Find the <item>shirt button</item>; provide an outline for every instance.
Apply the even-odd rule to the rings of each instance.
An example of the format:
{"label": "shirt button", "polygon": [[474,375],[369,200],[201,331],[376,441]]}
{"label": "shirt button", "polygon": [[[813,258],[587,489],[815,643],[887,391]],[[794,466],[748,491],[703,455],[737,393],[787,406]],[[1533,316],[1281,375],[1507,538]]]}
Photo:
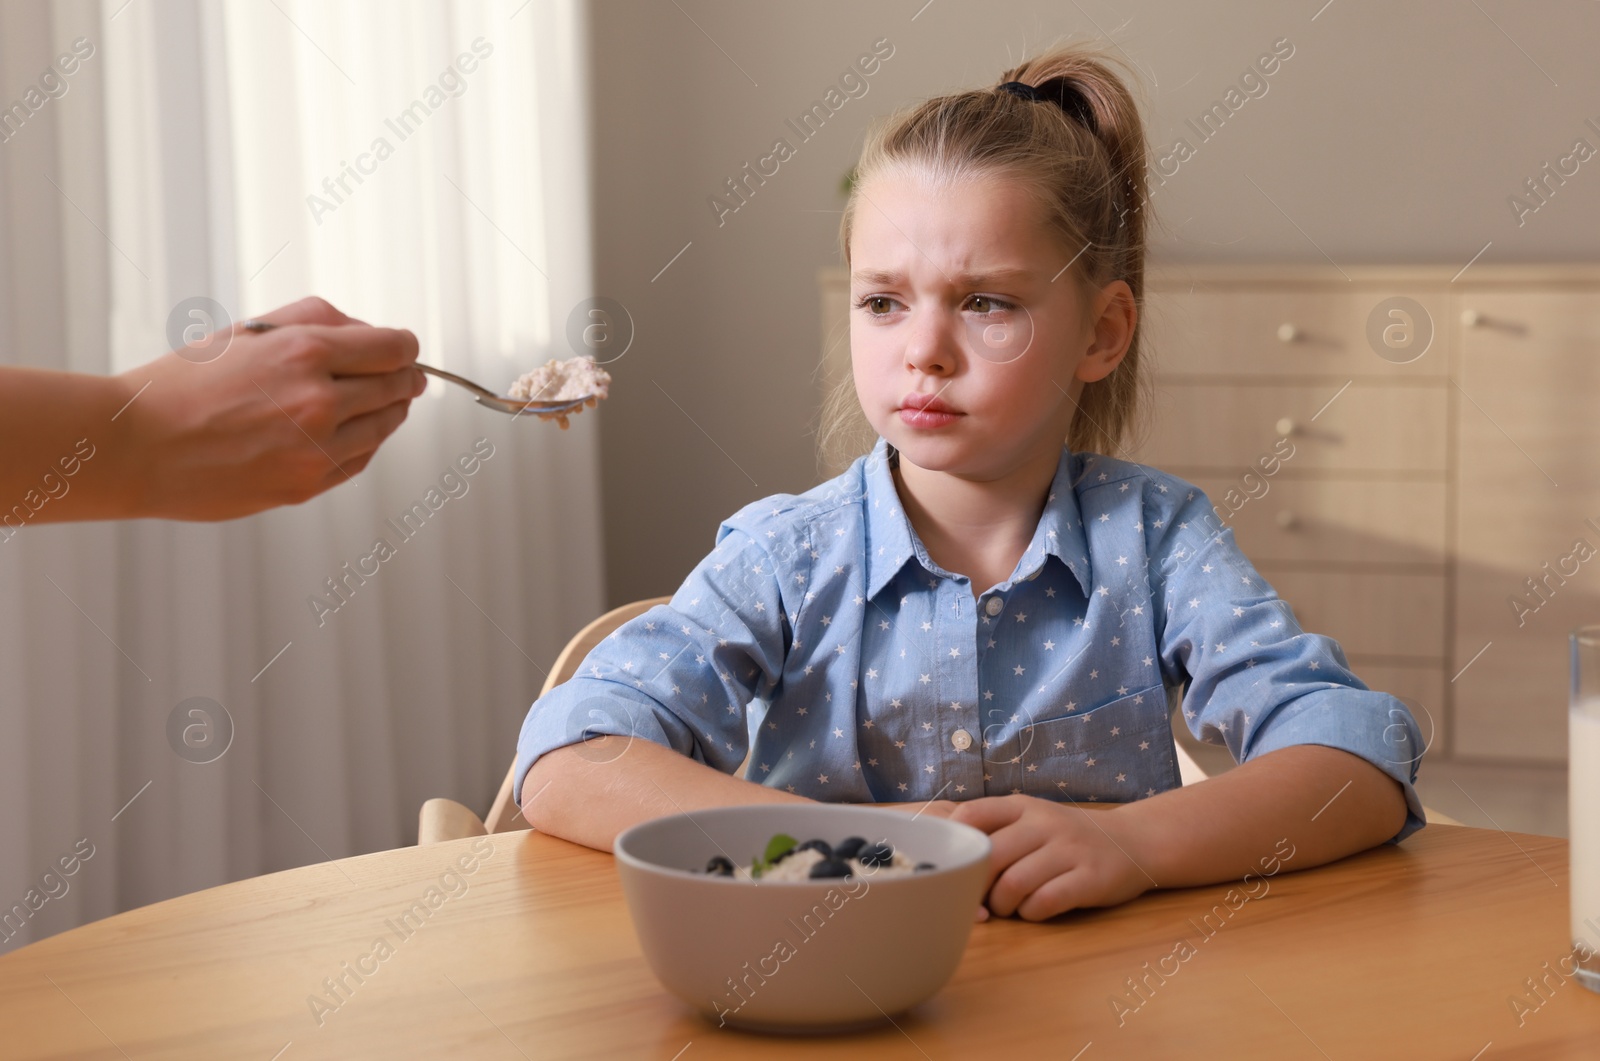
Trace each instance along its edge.
{"label": "shirt button", "polygon": [[991,617],[997,616],[1003,609],[1003,601],[997,596],[991,596],[988,600],[985,606],[985,613]]}
{"label": "shirt button", "polygon": [[972,738],[970,734],[963,729],[958,729],[952,734],[951,739],[952,744],[957,750],[964,751],[968,749],[972,743]]}

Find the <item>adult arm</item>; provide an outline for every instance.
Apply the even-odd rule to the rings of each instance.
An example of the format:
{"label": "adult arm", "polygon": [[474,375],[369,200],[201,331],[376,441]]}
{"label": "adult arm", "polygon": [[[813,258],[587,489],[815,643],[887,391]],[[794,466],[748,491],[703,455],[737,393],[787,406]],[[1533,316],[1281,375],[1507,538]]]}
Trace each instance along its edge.
{"label": "adult arm", "polygon": [[145,517],[203,520],[228,519],[307,499],[357,474],[406,416],[410,400],[422,391],[426,380],[415,366],[417,342],[409,331],[370,327],[343,314],[322,300],[311,297],[262,316],[284,326],[262,335],[234,328],[225,353],[201,364],[173,352],[117,376],[104,377],[17,367],[0,367],[0,536],[8,537],[26,523]]}

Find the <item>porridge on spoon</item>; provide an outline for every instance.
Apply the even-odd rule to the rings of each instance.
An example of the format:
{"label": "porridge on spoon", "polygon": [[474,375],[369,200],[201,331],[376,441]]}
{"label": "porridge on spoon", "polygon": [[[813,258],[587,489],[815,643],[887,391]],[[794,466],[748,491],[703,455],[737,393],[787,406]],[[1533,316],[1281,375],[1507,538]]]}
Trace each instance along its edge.
{"label": "porridge on spoon", "polygon": [[[553,360],[513,380],[507,395],[514,400],[555,402],[576,400],[588,396],[585,407],[593,407],[608,394],[611,376],[587,356],[562,360]],[[563,430],[569,426],[568,417],[580,410],[576,409],[563,413],[537,413],[540,417],[556,419]]]}

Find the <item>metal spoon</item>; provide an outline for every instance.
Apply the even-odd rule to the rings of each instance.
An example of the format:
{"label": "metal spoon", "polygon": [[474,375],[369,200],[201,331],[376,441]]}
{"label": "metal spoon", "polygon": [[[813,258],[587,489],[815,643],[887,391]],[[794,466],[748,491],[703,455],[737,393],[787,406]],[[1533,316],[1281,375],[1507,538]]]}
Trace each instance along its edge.
{"label": "metal spoon", "polygon": [[[415,366],[424,372],[460,386],[472,392],[478,402],[487,407],[513,416],[531,413],[542,416],[552,416],[571,412],[578,409],[595,396],[591,394],[576,399],[556,401],[522,400],[503,396],[459,375],[418,362]],[[261,320],[251,319],[241,322],[242,329],[254,332],[265,332],[278,327],[277,323]]]}

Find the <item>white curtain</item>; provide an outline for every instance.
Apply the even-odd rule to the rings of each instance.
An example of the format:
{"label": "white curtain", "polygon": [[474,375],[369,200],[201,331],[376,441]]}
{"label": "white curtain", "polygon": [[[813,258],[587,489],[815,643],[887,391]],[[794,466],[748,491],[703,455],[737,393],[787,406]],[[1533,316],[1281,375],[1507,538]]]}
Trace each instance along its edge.
{"label": "white curtain", "polygon": [[[0,549],[0,912],[37,902],[24,933],[0,932],[0,951],[120,910],[246,876],[414,842],[419,803],[439,794],[485,809],[513,754],[517,728],[560,644],[601,607],[597,410],[574,418],[571,429],[491,412],[437,381],[362,474],[307,504],[221,525],[156,521],[28,528]],[[584,10],[579,0],[369,0],[9,1],[0,7],[0,102],[6,102],[81,37],[95,52],[0,151],[0,361],[104,373],[132,367],[168,349],[167,317],[183,298],[208,295],[238,319],[315,292],[357,318],[416,331],[424,360],[498,387],[549,357],[569,356],[566,318],[591,290]],[[213,762],[193,763],[173,750],[168,719],[190,697],[216,701],[232,719],[232,744]],[[334,612],[310,606],[382,537],[397,551]],[[412,539],[385,523],[428,497],[445,500]],[[480,470],[441,489],[440,478],[476,446]],[[94,850],[68,877],[58,865],[83,840]]]}

